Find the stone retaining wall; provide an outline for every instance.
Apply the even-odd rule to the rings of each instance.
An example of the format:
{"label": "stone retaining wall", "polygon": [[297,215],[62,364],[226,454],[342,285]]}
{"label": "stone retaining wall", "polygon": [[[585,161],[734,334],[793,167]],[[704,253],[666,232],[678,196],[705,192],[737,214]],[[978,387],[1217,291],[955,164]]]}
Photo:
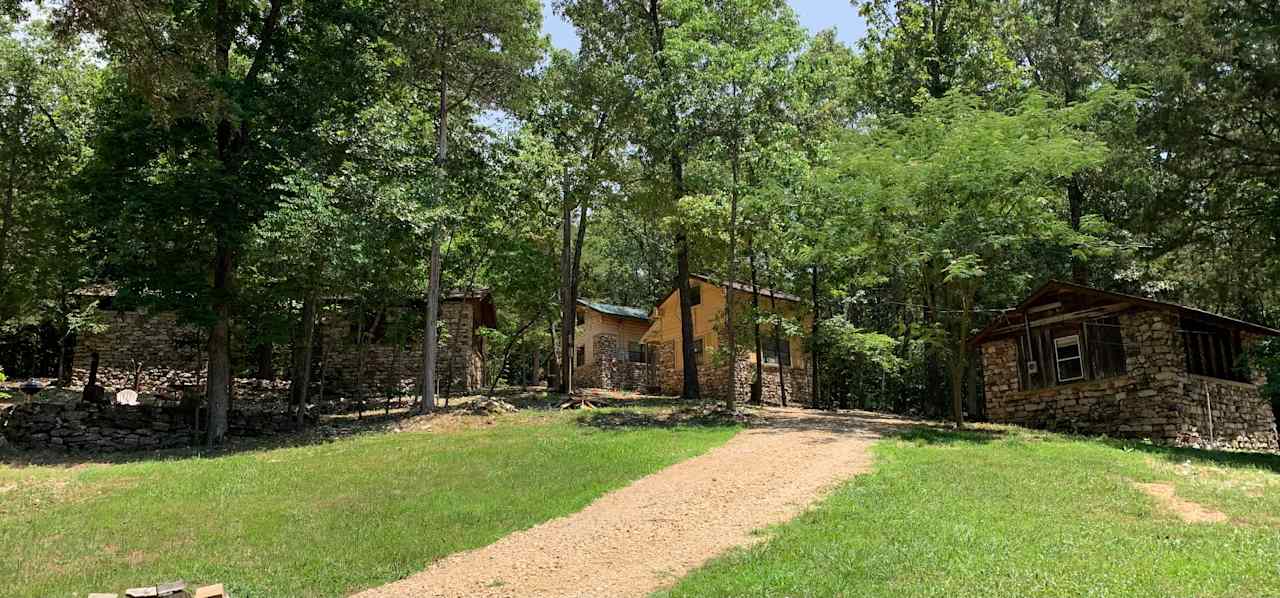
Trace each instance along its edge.
{"label": "stone retaining wall", "polygon": [[[21,448],[50,449],[84,452],[106,452],[144,450],[178,447],[200,442],[194,424],[197,414],[177,401],[152,401],[148,404],[136,405],[95,404],[76,401],[66,402],[37,401],[0,408],[0,434],[10,443]],[[228,416],[229,435],[243,437],[265,436],[295,430],[295,419],[289,414],[232,409]]]}
{"label": "stone retaining wall", "polygon": [[1275,417],[1268,402],[1263,399],[1259,384],[1241,383],[1187,374],[1177,315],[1156,311],[1141,311],[1122,314],[1119,318],[1125,345],[1126,375],[1026,391],[1020,389],[1015,339],[1003,339],[982,345],[987,414],[994,421],[1053,430],[1127,438],[1141,438],[1174,445],[1275,451],[1278,447]]}

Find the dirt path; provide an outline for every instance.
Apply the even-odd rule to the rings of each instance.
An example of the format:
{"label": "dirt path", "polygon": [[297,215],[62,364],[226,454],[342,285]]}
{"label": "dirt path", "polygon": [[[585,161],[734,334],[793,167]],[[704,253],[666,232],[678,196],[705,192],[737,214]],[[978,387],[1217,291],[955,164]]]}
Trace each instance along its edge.
{"label": "dirt path", "polygon": [[1229,521],[1228,516],[1224,513],[1207,508],[1199,504],[1177,496],[1175,486],[1165,483],[1135,483],[1137,488],[1151,497],[1163,508],[1172,513],[1187,523],[1220,523]]}
{"label": "dirt path", "polygon": [[639,597],[666,586],[712,557],[734,547],[748,545],[763,538],[751,532],[795,517],[834,484],[869,470],[872,461],[867,449],[886,430],[911,425],[906,421],[865,413],[833,415],[797,410],[770,409],[764,425],[743,431],[723,446],[698,457],[677,464],[602,497],[578,513],[514,533],[489,546],[449,556],[409,578],[357,594],[357,598],[404,597]]}

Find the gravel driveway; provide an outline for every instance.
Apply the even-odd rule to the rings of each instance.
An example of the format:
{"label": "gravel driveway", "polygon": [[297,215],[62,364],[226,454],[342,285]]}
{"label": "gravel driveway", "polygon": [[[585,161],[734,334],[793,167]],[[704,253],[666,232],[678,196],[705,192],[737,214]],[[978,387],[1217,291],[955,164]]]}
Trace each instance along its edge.
{"label": "gravel driveway", "polygon": [[870,413],[833,414],[793,409],[767,409],[762,424],[740,432],[725,445],[641,479],[628,486],[606,494],[581,511],[508,536],[486,547],[452,555],[405,579],[357,594],[358,598],[405,597],[583,597],[640,597],[666,586],[709,559],[732,548],[749,545],[763,538],[751,532],[791,519],[823,496],[833,485],[869,470],[872,459],[867,448],[887,430],[909,426],[912,422]]}

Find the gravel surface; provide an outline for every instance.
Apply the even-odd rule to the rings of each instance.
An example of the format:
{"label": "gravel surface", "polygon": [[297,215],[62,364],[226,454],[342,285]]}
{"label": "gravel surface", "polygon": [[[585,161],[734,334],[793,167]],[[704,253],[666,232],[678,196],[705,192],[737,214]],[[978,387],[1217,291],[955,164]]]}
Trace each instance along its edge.
{"label": "gravel surface", "polygon": [[869,470],[872,459],[867,449],[884,431],[911,426],[913,422],[869,413],[831,414],[791,409],[768,409],[760,425],[744,430],[724,445],[698,457],[674,465],[603,496],[582,511],[510,535],[487,547],[452,555],[403,580],[357,594],[358,598],[405,597],[583,597],[640,597],[674,583],[679,577],[727,550],[765,539],[754,531],[791,519],[816,501],[835,484]]}

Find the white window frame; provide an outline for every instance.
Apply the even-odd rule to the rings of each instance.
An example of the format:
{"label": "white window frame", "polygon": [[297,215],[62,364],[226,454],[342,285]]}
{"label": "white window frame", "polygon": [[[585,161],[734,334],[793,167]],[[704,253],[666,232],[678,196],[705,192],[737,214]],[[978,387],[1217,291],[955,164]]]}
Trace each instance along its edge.
{"label": "white window frame", "polygon": [[[1083,363],[1083,346],[1081,343],[1079,335],[1071,335],[1054,339],[1055,351],[1055,372],[1059,383],[1071,382],[1085,379],[1085,369]],[[1063,378],[1061,364],[1068,361],[1076,360],[1079,364],[1080,375],[1072,378]],[[1062,358],[1060,354],[1061,347],[1073,345],[1077,346],[1077,355],[1073,357]]]}

